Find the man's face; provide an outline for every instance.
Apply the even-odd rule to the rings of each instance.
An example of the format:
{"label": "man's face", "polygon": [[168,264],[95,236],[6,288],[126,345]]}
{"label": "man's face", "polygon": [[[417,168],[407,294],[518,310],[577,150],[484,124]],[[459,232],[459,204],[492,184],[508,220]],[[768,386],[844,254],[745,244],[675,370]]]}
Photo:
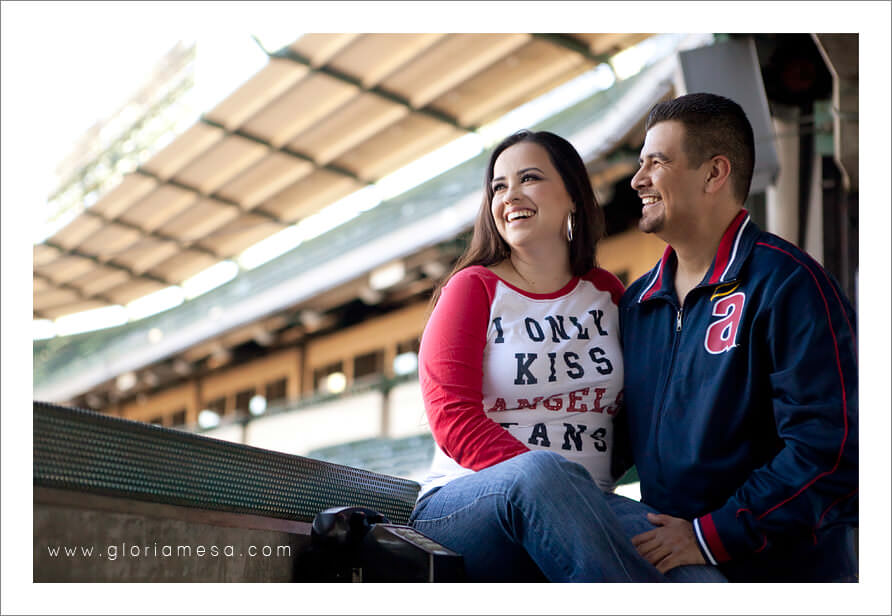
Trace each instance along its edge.
{"label": "man's face", "polygon": [[692,168],[683,149],[685,133],[684,125],[676,121],[663,121],[653,126],[648,130],[639,160],[640,168],[631,181],[631,186],[637,191],[642,202],[642,216],[639,222],[639,229],[647,233],[654,233],[666,241],[684,231],[690,222],[696,218],[706,179],[703,166]]}

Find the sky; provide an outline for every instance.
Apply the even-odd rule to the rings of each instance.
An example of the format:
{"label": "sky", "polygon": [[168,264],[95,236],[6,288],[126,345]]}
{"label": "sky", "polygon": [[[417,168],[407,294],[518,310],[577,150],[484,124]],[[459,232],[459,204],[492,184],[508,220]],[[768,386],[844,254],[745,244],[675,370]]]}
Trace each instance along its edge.
{"label": "sky", "polygon": [[12,137],[28,154],[28,164],[16,165],[16,197],[34,216],[36,225],[44,216],[46,197],[55,186],[54,171],[58,163],[70,152],[77,141],[95,122],[108,118],[134,94],[163,55],[179,41],[197,42],[199,50],[211,48],[217,54],[252,58],[255,71],[265,62],[262,51],[252,38],[252,34],[269,38],[270,28],[260,19],[245,19],[239,11],[225,10],[216,18],[206,3],[201,7],[186,2],[179,10],[174,5],[138,2],[110,3],[47,2],[43,3],[4,3],[4,14],[9,13],[19,26],[3,31],[3,72],[12,74],[8,80],[19,83],[12,97],[4,86],[4,129],[12,130]]}
{"label": "sky", "polygon": [[[123,102],[159,57],[179,40],[214,40],[223,45],[242,45],[252,34],[278,40],[289,32],[503,32],[508,31],[679,32],[860,32],[862,61],[868,78],[862,79],[861,112],[867,132],[862,142],[861,278],[866,301],[860,303],[859,328],[862,332],[862,383],[886,421],[876,430],[862,431],[862,441],[877,464],[888,466],[889,284],[889,201],[887,184],[889,175],[889,4],[885,2],[760,3],[742,2],[705,3],[616,2],[352,3],[229,2],[1,2],[2,126],[2,199],[0,203],[2,242],[2,389],[2,458],[3,484],[2,547],[3,613],[54,613],[178,613],[290,612],[300,608],[319,613],[456,613],[460,611],[498,613],[722,613],[732,605],[749,613],[786,611],[790,604],[776,603],[771,592],[724,590],[720,600],[691,603],[690,596],[669,588],[640,594],[632,605],[626,592],[586,585],[541,593],[511,589],[511,595],[491,593],[484,603],[465,603],[481,595],[470,591],[437,597],[406,590],[411,602],[397,602],[382,589],[339,588],[339,602],[330,602],[319,590],[303,589],[301,598],[289,585],[262,591],[216,586],[194,593],[186,584],[174,588],[102,586],[102,595],[115,600],[98,601],[92,586],[67,585],[62,593],[31,585],[31,536],[30,490],[27,469],[30,429],[28,407],[31,372],[31,226],[48,193],[52,170],[80,134]],[[863,583],[851,588],[810,588],[807,596],[797,589],[798,613],[870,613],[877,600],[864,593],[877,591],[874,574],[882,575],[882,597],[888,597],[888,551],[885,560],[863,570]],[[885,522],[862,529],[861,540],[888,545],[888,487],[865,489],[861,511],[885,511]],[[714,591],[702,591],[707,598],[718,598]]]}

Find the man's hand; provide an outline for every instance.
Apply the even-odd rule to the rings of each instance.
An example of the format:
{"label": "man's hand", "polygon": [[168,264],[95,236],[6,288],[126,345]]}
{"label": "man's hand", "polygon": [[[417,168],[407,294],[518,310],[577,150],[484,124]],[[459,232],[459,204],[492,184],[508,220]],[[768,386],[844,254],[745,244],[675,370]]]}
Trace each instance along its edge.
{"label": "man's hand", "polygon": [[658,528],[635,536],[631,539],[640,554],[658,569],[663,574],[679,565],[706,564],[698,545],[695,537],[692,523],[686,520],[662,514],[654,514],[648,513],[646,518]]}

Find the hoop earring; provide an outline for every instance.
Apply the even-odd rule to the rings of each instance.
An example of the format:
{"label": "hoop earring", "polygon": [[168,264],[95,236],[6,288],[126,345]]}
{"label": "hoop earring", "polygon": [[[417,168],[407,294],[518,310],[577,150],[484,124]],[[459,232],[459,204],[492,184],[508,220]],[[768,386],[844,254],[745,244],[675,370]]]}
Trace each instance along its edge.
{"label": "hoop earring", "polygon": [[573,223],[572,221],[573,217],[573,212],[569,212],[567,219],[567,239],[568,243],[573,241]]}

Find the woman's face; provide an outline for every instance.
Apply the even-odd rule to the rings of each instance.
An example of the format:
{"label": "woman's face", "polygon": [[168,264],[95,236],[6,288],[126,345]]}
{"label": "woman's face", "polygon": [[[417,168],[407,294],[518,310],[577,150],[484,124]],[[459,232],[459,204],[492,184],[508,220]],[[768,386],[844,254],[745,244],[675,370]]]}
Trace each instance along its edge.
{"label": "woman's face", "polygon": [[534,142],[524,141],[513,145],[503,151],[496,159],[493,170],[491,211],[499,233],[512,249],[525,248],[546,248],[551,244],[567,246],[566,229],[568,214],[576,209],[558,171],[554,166],[546,150]]}

